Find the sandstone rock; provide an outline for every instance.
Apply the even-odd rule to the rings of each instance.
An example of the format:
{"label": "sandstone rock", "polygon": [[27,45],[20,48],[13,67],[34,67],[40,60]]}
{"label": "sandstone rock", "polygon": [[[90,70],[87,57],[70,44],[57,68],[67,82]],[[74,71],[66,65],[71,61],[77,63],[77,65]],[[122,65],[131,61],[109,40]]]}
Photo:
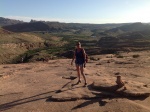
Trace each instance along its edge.
{"label": "sandstone rock", "polygon": [[92,88],[100,91],[102,90],[104,91],[116,93],[126,97],[126,96],[137,97],[143,96],[147,97],[150,96],[150,88],[143,86],[146,84],[142,83],[133,81],[126,81],[125,87],[118,87],[112,80],[109,79],[105,80],[97,81],[93,82],[92,87]]}

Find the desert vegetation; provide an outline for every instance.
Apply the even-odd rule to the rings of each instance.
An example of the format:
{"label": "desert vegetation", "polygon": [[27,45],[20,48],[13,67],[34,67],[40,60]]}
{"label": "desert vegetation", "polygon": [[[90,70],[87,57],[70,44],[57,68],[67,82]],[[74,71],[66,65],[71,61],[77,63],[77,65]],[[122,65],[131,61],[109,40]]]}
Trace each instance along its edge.
{"label": "desert vegetation", "polygon": [[[28,23],[17,21],[14,24],[14,20],[4,19],[6,18],[1,18],[0,39],[0,45],[1,43],[0,50],[1,54],[0,63],[20,63],[23,57],[24,61],[22,62],[30,62],[46,58],[53,59],[52,57],[59,58],[68,58],[72,57],[72,50],[74,50],[76,41],[80,41],[88,54],[89,55],[108,54],[112,53],[115,54],[118,52],[125,52],[130,53],[128,52],[135,51],[148,50],[150,47],[150,27],[148,24],[138,23],[128,24],[130,23],[122,24],[89,24],[67,23],[52,22],[38,21],[33,20]],[[4,21],[9,21],[6,25],[2,24]],[[120,58],[123,56],[117,56]]]}

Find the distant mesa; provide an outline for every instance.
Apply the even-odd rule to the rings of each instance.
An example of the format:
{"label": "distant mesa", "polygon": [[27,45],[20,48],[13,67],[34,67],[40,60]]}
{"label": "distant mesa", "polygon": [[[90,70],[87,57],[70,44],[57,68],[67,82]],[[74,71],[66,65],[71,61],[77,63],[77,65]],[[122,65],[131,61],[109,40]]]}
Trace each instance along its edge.
{"label": "distant mesa", "polygon": [[25,23],[23,21],[11,19],[0,17],[0,26],[15,25],[13,24]]}
{"label": "distant mesa", "polygon": [[140,31],[149,30],[150,32],[150,25],[148,24],[146,24],[138,22],[139,23],[134,23],[125,25],[115,28],[105,31],[105,32],[109,33],[114,32],[114,33],[119,31],[122,32],[129,32]]}
{"label": "distant mesa", "polygon": [[12,25],[2,27],[5,29],[13,32],[23,32],[38,31],[45,31],[49,30],[49,26],[42,22],[34,22],[32,23],[24,23]]}

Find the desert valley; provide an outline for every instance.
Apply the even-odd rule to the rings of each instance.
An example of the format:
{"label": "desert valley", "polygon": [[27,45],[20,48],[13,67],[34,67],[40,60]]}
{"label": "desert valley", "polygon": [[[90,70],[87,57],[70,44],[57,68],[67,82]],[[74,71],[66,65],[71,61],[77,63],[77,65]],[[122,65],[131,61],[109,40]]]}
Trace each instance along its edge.
{"label": "desert valley", "polygon": [[[20,21],[0,18],[1,22],[0,35],[0,105],[0,111],[5,112],[149,112],[150,110],[150,55],[150,25],[145,23],[134,23],[112,24],[80,24],[52,22],[34,21],[27,23]],[[76,82],[78,81],[75,64],[71,66],[71,61],[77,40],[81,42],[83,47],[88,55],[89,59],[84,70],[85,75],[87,79],[87,85],[85,88],[84,85],[83,77],[81,77],[81,83],[77,85]],[[121,81],[125,84],[120,86],[116,83],[117,77],[121,77]]]}

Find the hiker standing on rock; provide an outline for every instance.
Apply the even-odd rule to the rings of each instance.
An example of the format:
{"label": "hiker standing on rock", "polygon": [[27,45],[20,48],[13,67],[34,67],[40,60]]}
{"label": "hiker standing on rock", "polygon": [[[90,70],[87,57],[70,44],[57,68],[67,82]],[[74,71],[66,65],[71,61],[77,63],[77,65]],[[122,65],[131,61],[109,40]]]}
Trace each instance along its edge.
{"label": "hiker standing on rock", "polygon": [[85,50],[81,47],[81,43],[79,42],[77,42],[75,52],[74,50],[74,54],[71,64],[72,66],[73,64],[74,58],[75,60],[76,67],[78,78],[79,78],[77,83],[76,84],[82,83],[81,82],[80,77],[80,73],[81,73],[83,77],[85,82],[84,85],[85,87],[87,84],[85,74],[83,72],[83,67],[85,67],[86,59],[86,55]]}

